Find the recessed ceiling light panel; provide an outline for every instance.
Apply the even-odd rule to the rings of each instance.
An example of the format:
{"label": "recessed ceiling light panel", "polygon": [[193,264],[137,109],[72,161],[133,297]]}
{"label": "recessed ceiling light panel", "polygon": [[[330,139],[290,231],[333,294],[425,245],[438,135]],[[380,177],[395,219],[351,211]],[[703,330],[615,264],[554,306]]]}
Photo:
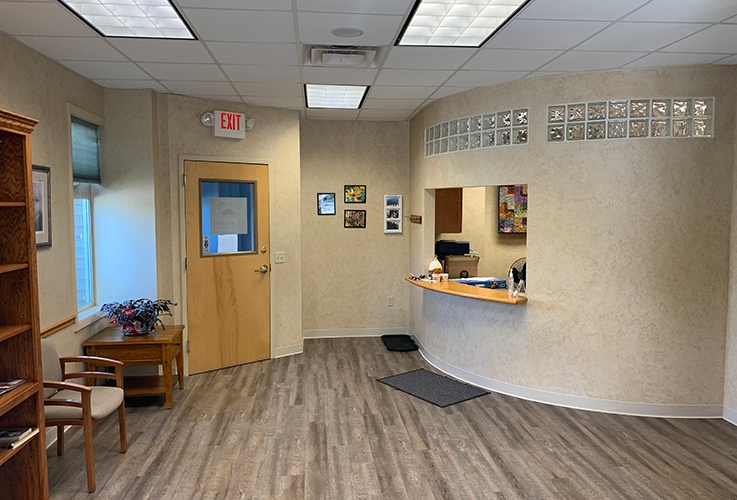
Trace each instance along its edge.
{"label": "recessed ceiling light panel", "polygon": [[522,8],[530,0],[419,0],[409,21],[402,30],[397,45],[408,46],[439,46],[480,47],[498,30]]}
{"label": "recessed ceiling light panel", "polygon": [[179,39],[196,39],[174,6],[167,0],[57,0],[103,36],[112,37],[168,38]]}
{"label": "recessed ceiling light panel", "polygon": [[359,109],[368,90],[368,86],[329,85],[309,84],[305,85],[306,92],[307,108],[353,109]]}

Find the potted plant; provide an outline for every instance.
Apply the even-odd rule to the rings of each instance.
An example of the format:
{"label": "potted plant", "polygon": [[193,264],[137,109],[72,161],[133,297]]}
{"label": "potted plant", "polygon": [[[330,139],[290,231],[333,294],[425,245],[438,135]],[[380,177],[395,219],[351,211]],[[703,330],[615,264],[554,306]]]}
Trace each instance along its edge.
{"label": "potted plant", "polygon": [[145,298],[131,299],[121,302],[114,302],[103,304],[100,310],[107,315],[105,316],[111,319],[110,323],[119,324],[124,335],[143,335],[155,331],[157,323],[165,328],[163,323],[160,319],[161,316],[172,316],[170,306],[177,305],[169,300],[163,299],[152,300]]}

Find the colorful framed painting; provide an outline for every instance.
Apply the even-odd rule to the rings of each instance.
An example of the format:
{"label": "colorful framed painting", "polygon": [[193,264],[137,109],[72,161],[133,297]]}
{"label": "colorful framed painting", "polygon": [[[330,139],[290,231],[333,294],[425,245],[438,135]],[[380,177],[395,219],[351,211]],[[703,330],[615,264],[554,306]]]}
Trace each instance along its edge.
{"label": "colorful framed painting", "polygon": [[32,183],[34,207],[34,213],[36,244],[37,248],[44,247],[51,247],[51,193],[50,168],[45,166],[33,165],[32,170]]}
{"label": "colorful framed painting", "polygon": [[502,234],[527,233],[527,214],[528,192],[528,187],[525,183],[524,185],[517,185],[499,186],[499,208],[498,233]]}
{"label": "colorful framed painting", "polygon": [[317,215],[336,215],[335,197],[335,193],[317,193]]}
{"label": "colorful framed painting", "polygon": [[384,195],[384,214],[385,220],[384,229],[384,233],[402,233],[402,195]]}
{"label": "colorful framed painting", "polygon": [[366,203],[366,185],[344,185],[344,203]]}
{"label": "colorful framed painting", "polygon": [[344,228],[366,228],[366,210],[344,210]]}

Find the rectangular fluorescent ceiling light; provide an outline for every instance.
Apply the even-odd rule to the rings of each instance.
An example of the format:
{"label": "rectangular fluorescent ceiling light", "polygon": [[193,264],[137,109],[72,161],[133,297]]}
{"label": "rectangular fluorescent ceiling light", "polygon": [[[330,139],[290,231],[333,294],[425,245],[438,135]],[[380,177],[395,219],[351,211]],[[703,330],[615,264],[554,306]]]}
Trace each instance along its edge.
{"label": "rectangular fluorescent ceiling light", "polygon": [[530,0],[419,0],[409,21],[404,27],[397,44],[401,46],[435,46],[480,47]]}
{"label": "rectangular fluorescent ceiling light", "polygon": [[196,39],[191,31],[174,6],[167,0],[58,0],[67,8],[103,36],[110,37],[169,38],[178,39]]}
{"label": "rectangular fluorescent ceiling light", "polygon": [[305,85],[306,90],[307,108],[355,109],[359,109],[368,90],[368,86],[329,85],[309,84]]}

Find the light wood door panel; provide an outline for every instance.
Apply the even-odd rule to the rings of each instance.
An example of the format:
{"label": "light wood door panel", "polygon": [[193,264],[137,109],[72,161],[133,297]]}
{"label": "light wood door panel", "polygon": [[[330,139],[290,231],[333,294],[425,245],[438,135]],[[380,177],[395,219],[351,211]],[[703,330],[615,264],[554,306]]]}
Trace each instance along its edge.
{"label": "light wood door panel", "polygon": [[[270,358],[270,272],[257,272],[263,266],[269,267],[268,167],[264,165],[210,162],[185,161],[186,183],[185,192],[187,279],[187,328],[189,340],[189,373],[198,373]],[[254,251],[247,253],[217,254],[203,254],[201,194],[202,182],[254,183]]]}

